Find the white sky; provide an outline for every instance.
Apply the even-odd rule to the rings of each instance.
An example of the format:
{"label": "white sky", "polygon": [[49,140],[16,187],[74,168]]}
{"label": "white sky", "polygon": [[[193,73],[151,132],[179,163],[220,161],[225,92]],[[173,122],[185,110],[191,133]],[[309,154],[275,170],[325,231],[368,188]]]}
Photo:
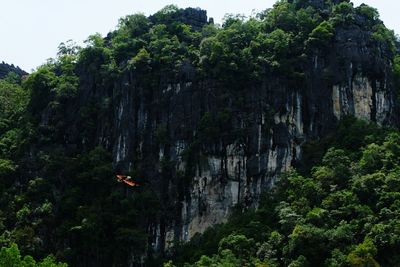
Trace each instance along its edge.
{"label": "white sky", "polygon": [[[272,6],[276,0],[141,0],[8,0],[0,0],[1,4],[0,15],[0,60],[17,65],[29,72],[46,61],[47,58],[55,57],[58,45],[62,42],[71,39],[80,44],[90,35],[98,32],[104,35],[116,26],[119,18],[126,15],[142,12],[149,16],[169,4],[175,4],[182,8],[189,7],[200,7],[207,10],[209,17],[214,17],[216,22],[220,22],[225,13],[230,13],[250,15],[253,10],[260,11]],[[400,0],[353,0],[356,6],[363,2],[379,9],[382,19],[388,28],[393,29],[400,35]]]}

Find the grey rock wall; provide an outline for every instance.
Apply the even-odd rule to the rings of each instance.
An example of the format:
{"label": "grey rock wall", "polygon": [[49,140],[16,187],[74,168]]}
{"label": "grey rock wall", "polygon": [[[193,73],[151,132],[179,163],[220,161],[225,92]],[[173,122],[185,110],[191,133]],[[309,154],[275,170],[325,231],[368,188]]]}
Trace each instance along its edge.
{"label": "grey rock wall", "polygon": [[[193,67],[189,64],[183,68],[178,80],[167,77],[160,79],[159,87],[150,94],[137,82],[140,78],[127,71],[118,81],[105,88],[100,88],[88,77],[83,74],[80,93],[81,102],[94,101],[101,104],[106,100],[110,101],[109,112],[98,117],[95,141],[112,151],[115,169],[121,171],[131,171],[140,166],[154,191],[162,201],[163,211],[158,219],[149,225],[149,232],[153,233],[152,245],[157,250],[165,250],[173,240],[188,241],[194,234],[203,232],[212,225],[226,221],[235,204],[244,207],[256,207],[261,193],[272,187],[279,173],[287,170],[301,158],[303,143],[310,139],[320,138],[334,129],[338,121],[348,115],[386,125],[396,123],[394,96],[391,83],[390,61],[385,48],[377,48],[370,38],[371,33],[363,31],[358,25],[337,30],[333,44],[329,51],[314,50],[304,69],[304,83],[294,83],[284,76],[267,76],[261,84],[254,84],[250,81],[242,88],[246,93],[240,107],[228,104],[235,100],[233,95],[228,96],[228,101],[221,102],[221,96],[230,91],[213,79],[200,78]],[[214,115],[228,107],[232,115],[229,127],[231,133],[245,129],[246,133],[235,139],[222,135],[214,140],[195,145],[201,119],[207,112]],[[160,129],[164,129],[167,141],[162,144],[156,137]],[[194,150],[196,157],[187,159],[188,151]],[[199,19],[204,21],[203,14],[198,13]]]}

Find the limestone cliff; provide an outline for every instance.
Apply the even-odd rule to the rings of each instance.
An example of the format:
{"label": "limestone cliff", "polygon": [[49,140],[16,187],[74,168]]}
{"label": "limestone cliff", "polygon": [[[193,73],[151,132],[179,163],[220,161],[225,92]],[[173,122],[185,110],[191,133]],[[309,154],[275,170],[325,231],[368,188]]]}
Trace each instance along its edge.
{"label": "limestone cliff", "polygon": [[[334,128],[338,120],[347,115],[352,115],[361,119],[374,121],[383,125],[394,123],[394,96],[391,85],[390,64],[384,50],[377,54],[368,33],[358,26],[337,30],[330,53],[322,53],[318,50],[314,51],[305,68],[305,83],[299,86],[291,84],[283,77],[266,77],[261,85],[255,86],[249,82],[242,110],[232,110],[231,131],[236,131],[245,127],[250,130],[244,137],[234,140],[221,139],[199,146],[198,157],[191,158],[192,162],[188,163],[185,158],[192,147],[201,118],[207,113],[216,113],[221,110],[218,101],[220,87],[215,81],[197,76],[196,70],[189,64],[181,69],[180,80],[164,79],[151,97],[147,97],[144,89],[137,85],[137,77],[128,71],[106,91],[102,92],[84,78],[82,85],[81,102],[90,100],[103,101],[106,97],[112,102],[109,117],[98,117],[96,141],[112,149],[115,168],[126,171],[134,170],[137,160],[145,161],[145,172],[155,190],[164,201],[164,212],[152,226],[154,233],[153,245],[158,249],[164,249],[164,245],[176,239],[186,241],[199,232],[214,224],[224,222],[228,217],[233,206],[239,204],[245,207],[256,206],[260,194],[272,186],[278,174],[290,168],[293,163],[301,157],[301,144],[310,138],[319,138]],[[156,133],[164,128],[169,144],[160,144],[156,139]],[[172,165],[168,172],[163,169],[162,164],[167,161]],[[190,181],[185,181],[181,173],[191,173]],[[326,75],[332,76],[329,80]]]}
{"label": "limestone cliff", "polygon": [[[194,62],[184,61],[175,76],[166,72],[152,73],[157,81],[150,91],[143,83],[144,78],[132,69],[124,68],[115,79],[111,81],[99,78],[102,69],[93,69],[91,65],[78,66],[77,70],[80,80],[77,101],[67,107],[71,114],[82,114],[84,108],[92,105],[100,108],[90,116],[95,117],[90,132],[79,132],[80,125],[87,122],[71,118],[71,126],[64,136],[66,144],[83,148],[101,145],[112,152],[114,169],[119,172],[140,171],[162,203],[161,211],[156,219],[149,223],[150,243],[156,251],[164,251],[172,241],[188,241],[194,234],[203,232],[209,226],[226,221],[233,206],[238,205],[244,208],[256,207],[261,193],[273,186],[278,174],[289,169],[302,156],[302,144],[308,140],[320,138],[334,129],[338,121],[348,115],[386,125],[396,125],[395,106],[395,94],[392,84],[391,69],[392,53],[389,48],[373,40],[371,31],[365,26],[366,22],[362,17],[355,17],[355,22],[345,26],[337,26],[334,35],[327,48],[313,47],[300,57],[304,60],[298,80],[285,73],[265,72],[258,83],[250,79],[240,82],[240,97],[216,77],[210,77],[201,73]],[[190,9],[177,14],[177,19],[186,23],[193,24],[196,29],[208,23],[205,11]],[[325,8],[324,1],[309,1],[317,8]],[[327,16],[322,9],[321,16]]]}

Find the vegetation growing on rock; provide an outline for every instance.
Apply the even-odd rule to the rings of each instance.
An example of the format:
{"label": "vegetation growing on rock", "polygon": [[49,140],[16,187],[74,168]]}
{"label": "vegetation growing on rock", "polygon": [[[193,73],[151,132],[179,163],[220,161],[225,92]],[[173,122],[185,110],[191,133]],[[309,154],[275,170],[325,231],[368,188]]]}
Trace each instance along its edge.
{"label": "vegetation growing on rock", "polygon": [[[281,1],[255,17],[227,16],[222,26],[208,23],[204,11],[168,6],[149,18],[139,13],[121,19],[116,30],[103,37],[98,34],[89,36],[86,47],[80,48],[69,42],[60,45],[58,56],[40,67],[21,82],[20,76],[10,75],[0,81],[0,234],[0,261],[8,258],[34,266],[33,258],[38,259],[53,254],[56,259],[74,266],[124,266],[131,263],[159,266],[168,255],[164,253],[166,241],[165,228],[180,219],[179,209],[186,198],[195,172],[204,155],[223,155],[228,144],[242,143],[248,145],[247,156],[256,155],[254,130],[263,123],[261,130],[268,136],[274,124],[274,115],[285,110],[289,95],[281,96],[295,88],[306,96],[318,98],[324,89],[341,82],[347,70],[344,57],[337,57],[337,66],[323,65],[330,60],[323,58],[316,97],[307,91],[318,68],[318,58],[333,50],[334,44],[354,45],[349,35],[366,40],[365,58],[356,58],[360,71],[380,80],[391,81],[393,88],[400,89],[400,61],[393,32],[385,28],[376,10],[365,5],[355,8],[349,1]],[[215,227],[185,246],[178,244],[172,249],[177,255],[167,266],[187,264],[197,266],[304,266],[308,265],[345,266],[375,265],[391,266],[399,261],[396,254],[399,249],[398,226],[398,165],[400,146],[399,133],[395,130],[380,129],[373,124],[347,119],[340,124],[336,136],[314,141],[337,126],[321,116],[310,133],[310,141],[303,146],[304,156],[297,169],[282,175],[276,188],[266,194],[257,211],[248,211],[240,205],[228,224]],[[199,88],[193,105],[180,107],[186,112],[173,113],[177,103],[188,102],[185,97],[176,102],[172,94],[187,85],[192,91]],[[115,171],[128,171],[130,175],[144,185],[139,189],[130,190],[117,184],[113,178]],[[171,156],[174,144],[180,140],[188,141],[180,156],[185,166],[184,171]],[[121,130],[128,132],[133,149],[127,151],[116,145]],[[122,117],[115,107],[129,99],[129,117]],[[59,266],[49,257],[37,266]],[[123,152],[130,161],[114,160]],[[272,136],[278,147],[280,137]],[[198,15],[197,20],[192,20],[193,11]],[[132,123],[144,126],[133,129]],[[395,119],[383,122],[396,124]],[[311,126],[310,118],[303,118]],[[269,116],[257,118],[261,113]]]}
{"label": "vegetation growing on rock", "polygon": [[[396,130],[383,130],[371,124],[348,118],[341,125],[334,136],[313,144],[313,151],[305,157],[312,157],[326,151],[322,160],[302,173],[294,170],[282,175],[274,189],[266,193],[257,211],[237,212],[227,224],[217,226],[196,237],[189,243],[177,249],[176,266],[183,266],[183,262],[192,263],[184,266],[372,266],[394,266],[399,260],[397,252],[400,248],[398,225],[399,216],[398,198],[400,189],[399,169],[400,133]],[[164,266],[174,266],[172,262]]]}

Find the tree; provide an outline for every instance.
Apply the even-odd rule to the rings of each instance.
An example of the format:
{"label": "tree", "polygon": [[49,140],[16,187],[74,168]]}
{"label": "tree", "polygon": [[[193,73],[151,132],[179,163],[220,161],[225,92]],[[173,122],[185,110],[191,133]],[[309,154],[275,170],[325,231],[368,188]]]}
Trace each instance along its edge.
{"label": "tree", "polygon": [[308,40],[306,42],[308,46],[314,47],[325,48],[330,45],[335,32],[333,25],[329,22],[328,21],[324,21],[318,25],[315,29],[313,29],[309,36]]}
{"label": "tree", "polygon": [[28,267],[26,266],[33,267],[67,267],[68,265],[64,263],[56,262],[53,256],[48,256],[41,261],[37,262],[30,256],[22,257],[18,248],[17,244],[13,244],[9,247],[2,247],[0,251],[0,266],[5,267]]}
{"label": "tree", "polygon": [[245,259],[254,254],[255,246],[254,248],[255,241],[252,239],[245,238],[247,237],[243,235],[238,235],[232,234],[227,237],[222,239],[219,244],[219,251],[221,252],[224,250],[229,250],[233,252],[237,257]]}
{"label": "tree", "polygon": [[384,26],[383,22],[376,23],[373,27],[372,39],[376,41],[381,44],[386,45],[389,49],[391,53],[395,54],[396,48],[395,42],[396,42],[394,31],[388,29]]}
{"label": "tree", "polygon": [[347,256],[347,260],[350,266],[359,267],[365,266],[378,267],[380,266],[376,260],[375,261],[374,257],[377,253],[377,250],[374,244],[371,239],[367,238],[366,238],[363,243],[360,244],[356,246],[352,252]]}
{"label": "tree", "polygon": [[5,80],[0,80],[0,135],[4,134],[8,130],[17,126],[19,122],[21,122],[29,100],[28,97],[28,93],[22,88],[18,84],[9,82]]}
{"label": "tree", "polygon": [[377,9],[369,6],[365,4],[361,4],[360,6],[355,9],[355,11],[363,16],[365,16],[369,23],[373,22],[372,23],[379,19],[379,13]]}
{"label": "tree", "polygon": [[337,26],[338,25],[343,26],[347,26],[351,24],[354,20],[354,8],[352,3],[346,1],[342,1],[338,4],[333,6],[333,15],[334,15],[332,19],[333,23],[333,25]]}

